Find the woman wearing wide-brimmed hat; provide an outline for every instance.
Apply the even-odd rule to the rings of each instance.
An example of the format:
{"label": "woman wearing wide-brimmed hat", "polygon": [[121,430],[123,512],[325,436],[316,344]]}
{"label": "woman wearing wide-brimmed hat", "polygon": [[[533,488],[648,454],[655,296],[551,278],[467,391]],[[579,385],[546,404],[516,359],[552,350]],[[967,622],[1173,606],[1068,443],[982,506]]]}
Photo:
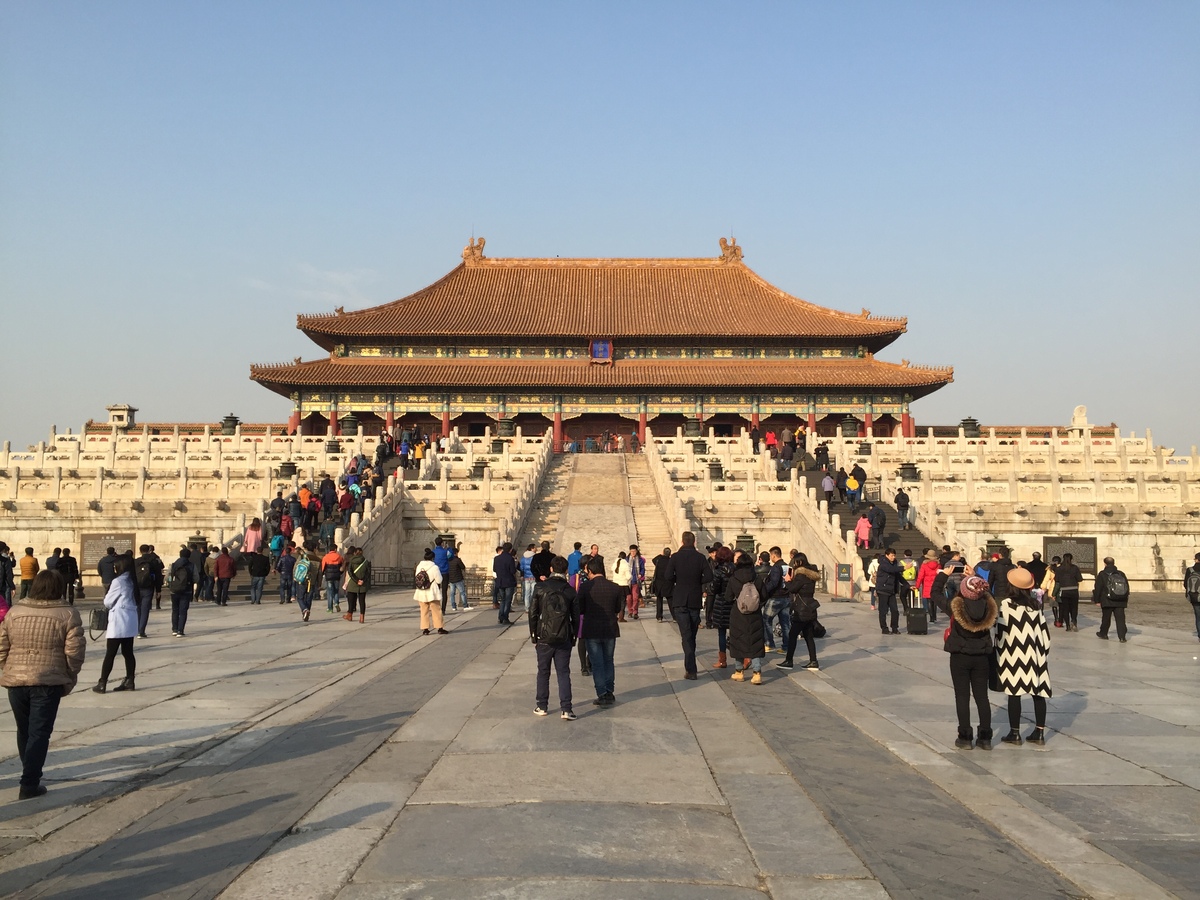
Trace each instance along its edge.
{"label": "woman wearing wide-brimmed hat", "polygon": [[937,605],[931,601],[934,583],[941,568],[938,555],[934,550],[930,549],[925,552],[923,561],[918,568],[916,579],[912,587],[917,592],[928,615],[931,623],[935,623],[937,619]]}
{"label": "woman wearing wide-brimmed hat", "polygon": [[1036,728],[1025,739],[1037,746],[1045,746],[1046,701],[1052,694],[1048,670],[1049,630],[1043,613],[1031,592],[1035,585],[1032,573],[1022,568],[1013,568],[1006,575],[1011,594],[1000,603],[998,621],[998,664],[1000,685],[1007,697],[1010,732],[1001,739],[1005,743],[1020,745],[1022,740],[1019,730],[1021,715],[1021,696],[1032,695]]}

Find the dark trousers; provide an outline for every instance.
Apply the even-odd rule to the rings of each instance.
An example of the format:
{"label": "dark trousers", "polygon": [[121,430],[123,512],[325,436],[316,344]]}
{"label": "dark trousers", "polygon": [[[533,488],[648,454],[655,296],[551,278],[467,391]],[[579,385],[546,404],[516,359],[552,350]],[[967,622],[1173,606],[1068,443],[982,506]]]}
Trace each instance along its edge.
{"label": "dark trousers", "polygon": [[441,584],[441,609],[444,617],[447,608],[449,584],[447,575],[443,572]]}
{"label": "dark trousers", "polygon": [[185,630],[191,599],[191,590],[181,592],[172,592],[171,597],[171,608],[172,634],[182,634]]}
{"label": "dark trousers", "polygon": [[799,636],[803,635],[811,663],[817,661],[814,633],[816,620],[804,621],[793,619],[792,626],[788,636],[786,657],[785,662],[792,663]]}
{"label": "dark trousers", "polygon": [[36,788],[40,783],[50,740],[64,688],[57,685],[8,687],[8,694],[16,725],[18,754],[23,766],[20,784],[23,788]]}
{"label": "dark trousers", "polygon": [[664,595],[655,588],[656,619],[661,621],[664,616]]}
{"label": "dark trousers", "polygon": [[217,587],[216,596],[216,602],[222,606],[227,605],[229,597],[229,589],[231,578],[216,578]]}
{"label": "dark trousers", "polygon": [[950,656],[950,670],[955,696],[956,711],[958,720],[958,737],[968,741],[972,736],[970,717],[970,702],[973,695],[977,709],[979,721],[978,736],[986,740],[992,737],[990,701],[988,695],[989,655],[977,655],[952,652]]}
{"label": "dark trousers", "polygon": [[281,576],[279,582],[279,587],[280,605],[290,601],[293,587],[293,581],[290,577],[286,578]]}
{"label": "dark trousers", "polygon": [[144,636],[146,633],[146,629],[148,625],[149,616],[153,602],[153,592],[148,589],[142,593],[141,598],[138,603],[138,634]]}
{"label": "dark trousers", "polygon": [[695,654],[696,650],[696,641],[700,620],[700,610],[686,607],[672,607],[672,614],[679,627],[684,658],[685,673],[695,674],[697,670]]}
{"label": "dark trousers", "polygon": [[876,598],[880,626],[883,631],[888,631],[887,615],[890,610],[890,631],[898,631],[899,611],[897,596],[895,594],[889,595],[879,594],[877,591]]}
{"label": "dark trousers", "polygon": [[[1014,732],[1020,728],[1021,712],[1021,696],[1008,696],[1008,715],[1010,727]],[[1033,696],[1033,704],[1036,728],[1041,728],[1045,726],[1047,710],[1046,698]]]}
{"label": "dark trousers", "polygon": [[124,659],[126,674],[126,678],[131,680],[135,677],[136,663],[133,651],[134,638],[108,638],[106,644],[106,651],[100,674],[100,682],[107,682],[112,670],[117,652],[120,651]]}
{"label": "dark trousers", "polygon": [[347,592],[348,614],[353,616],[357,607],[360,614],[365,616],[366,606],[366,592],[358,593]]}
{"label": "dark trousers", "polygon": [[1200,603],[1193,602],[1192,605],[1195,621],[1197,636],[1200,637]]}
{"label": "dark trousers", "polygon": [[607,639],[587,639],[588,653],[592,668],[592,676],[597,697],[601,697],[607,694],[613,694],[615,689],[615,638]]}
{"label": "dark trousers", "polygon": [[1124,607],[1102,608],[1102,619],[1100,629],[1100,634],[1107,636],[1109,632],[1112,621],[1115,617],[1117,633],[1119,639],[1125,639],[1127,633],[1126,626],[1126,619],[1125,615],[1126,611]]}
{"label": "dark trousers", "polygon": [[512,607],[513,597],[515,587],[499,587],[500,606],[498,614],[498,622],[503,623],[508,622]]}
{"label": "dark trousers", "polygon": [[560,707],[562,711],[572,711],[572,690],[570,677],[571,647],[569,643],[558,645],[551,645],[538,642],[536,646],[537,662],[536,695],[535,701],[538,708],[544,709],[548,708],[550,671],[552,662],[557,678]]}
{"label": "dark trousers", "polygon": [[578,655],[580,663],[580,674],[583,676],[589,676],[591,672],[590,660],[588,655],[587,642],[581,639],[577,641]]}
{"label": "dark trousers", "polygon": [[1077,625],[1079,598],[1078,588],[1064,588],[1060,590],[1059,602],[1060,616],[1064,625]]}

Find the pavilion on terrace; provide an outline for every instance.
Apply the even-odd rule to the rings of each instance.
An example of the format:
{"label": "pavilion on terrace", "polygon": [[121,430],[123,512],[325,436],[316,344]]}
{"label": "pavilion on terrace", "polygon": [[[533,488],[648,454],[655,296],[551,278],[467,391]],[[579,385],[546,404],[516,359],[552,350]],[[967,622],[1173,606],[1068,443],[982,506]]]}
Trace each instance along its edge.
{"label": "pavilion on terrace", "polygon": [[587,259],[488,258],[483,238],[471,239],[460,264],[435,283],[398,300],[358,311],[298,316],[298,327],[329,355],[315,360],[251,367],[251,379],[292,400],[289,432],[340,434],[347,423],[369,430],[413,425],[431,433],[509,433],[518,425],[527,433],[553,428],[556,445],[604,433],[673,433],[679,426],[692,435],[711,427],[716,434],[736,434],[739,428],[803,427],[822,435],[855,427],[861,433],[914,435],[909,403],[953,381],[953,369],[884,362],[875,355],[906,331],[906,320],[835,311],[801,300],[768,283],[745,265],[737,241],[720,239],[721,254],[715,258]]}

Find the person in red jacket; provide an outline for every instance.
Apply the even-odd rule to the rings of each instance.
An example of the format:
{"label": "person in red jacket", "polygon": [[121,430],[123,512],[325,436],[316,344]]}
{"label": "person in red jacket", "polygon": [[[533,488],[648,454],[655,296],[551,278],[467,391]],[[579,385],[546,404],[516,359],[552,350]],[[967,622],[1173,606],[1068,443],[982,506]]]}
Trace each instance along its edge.
{"label": "person in red jacket", "polygon": [[228,606],[229,585],[237,570],[235,561],[230,555],[227,547],[222,547],[219,555],[213,564],[214,576],[217,582],[216,604],[220,606]]}
{"label": "person in red jacket", "polygon": [[940,570],[939,557],[932,549],[926,549],[924,559],[918,570],[915,582],[913,587],[920,597],[932,623],[937,621],[937,605],[931,598],[933,582]]}

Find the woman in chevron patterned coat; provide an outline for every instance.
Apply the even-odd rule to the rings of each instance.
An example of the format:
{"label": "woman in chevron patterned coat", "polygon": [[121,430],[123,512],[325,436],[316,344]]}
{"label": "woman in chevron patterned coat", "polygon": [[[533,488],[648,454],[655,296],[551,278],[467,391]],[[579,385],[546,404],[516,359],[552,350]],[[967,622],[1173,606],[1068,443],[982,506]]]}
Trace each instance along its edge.
{"label": "woman in chevron patterned coat", "polygon": [[1019,732],[1022,696],[1032,695],[1036,727],[1025,740],[1040,747],[1045,745],[1046,701],[1052,694],[1048,669],[1049,629],[1039,605],[1030,593],[1035,583],[1031,572],[1019,566],[1006,573],[1011,595],[1000,602],[998,622],[998,666],[1001,689],[1008,695],[1008,712],[1011,731],[1001,739],[1004,743],[1019,745],[1023,742]]}

